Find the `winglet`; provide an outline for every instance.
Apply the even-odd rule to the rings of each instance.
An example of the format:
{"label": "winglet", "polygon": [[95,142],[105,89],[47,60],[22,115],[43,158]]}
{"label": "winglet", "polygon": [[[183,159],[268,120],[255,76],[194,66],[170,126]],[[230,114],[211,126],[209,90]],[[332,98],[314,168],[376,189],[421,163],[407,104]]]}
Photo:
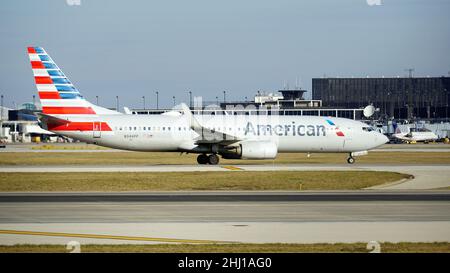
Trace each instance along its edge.
{"label": "winglet", "polygon": [[181,107],[184,114],[189,120],[191,129],[196,130],[201,130],[202,128],[202,127],[198,121],[197,121],[189,108],[185,103],[181,103]]}
{"label": "winglet", "polygon": [[132,111],[127,107],[123,107],[125,114],[130,115],[132,114]]}

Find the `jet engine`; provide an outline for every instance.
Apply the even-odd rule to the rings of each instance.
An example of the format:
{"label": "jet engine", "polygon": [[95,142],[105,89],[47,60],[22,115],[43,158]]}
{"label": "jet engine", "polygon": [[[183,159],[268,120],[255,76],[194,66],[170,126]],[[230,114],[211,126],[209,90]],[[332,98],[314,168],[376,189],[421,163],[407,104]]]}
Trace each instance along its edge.
{"label": "jet engine", "polygon": [[273,159],[276,157],[278,150],[277,146],[274,142],[270,141],[244,141],[235,146],[224,147],[222,151],[220,151],[221,156],[226,159]]}

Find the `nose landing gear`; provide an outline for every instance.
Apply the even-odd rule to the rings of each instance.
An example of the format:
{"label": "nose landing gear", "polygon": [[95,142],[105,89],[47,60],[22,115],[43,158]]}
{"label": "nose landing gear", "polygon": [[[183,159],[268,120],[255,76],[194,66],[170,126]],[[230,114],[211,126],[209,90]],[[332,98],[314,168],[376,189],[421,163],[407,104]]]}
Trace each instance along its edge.
{"label": "nose landing gear", "polygon": [[219,162],[219,156],[218,158],[217,154],[212,154],[208,156],[209,155],[204,154],[200,154],[197,158],[197,162],[200,164],[205,165],[203,164],[217,165]]}
{"label": "nose landing gear", "polygon": [[350,154],[347,160],[348,164],[352,164],[356,161],[355,160],[352,156],[351,154]]}

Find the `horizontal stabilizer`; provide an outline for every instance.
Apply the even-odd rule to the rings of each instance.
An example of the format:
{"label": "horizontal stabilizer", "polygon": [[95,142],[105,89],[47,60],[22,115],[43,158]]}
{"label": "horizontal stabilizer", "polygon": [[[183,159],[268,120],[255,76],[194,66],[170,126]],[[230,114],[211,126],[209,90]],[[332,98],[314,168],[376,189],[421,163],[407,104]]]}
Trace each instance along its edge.
{"label": "horizontal stabilizer", "polygon": [[40,122],[47,125],[49,124],[53,126],[51,127],[55,126],[64,125],[70,123],[71,121],[53,116],[42,113],[36,113]]}

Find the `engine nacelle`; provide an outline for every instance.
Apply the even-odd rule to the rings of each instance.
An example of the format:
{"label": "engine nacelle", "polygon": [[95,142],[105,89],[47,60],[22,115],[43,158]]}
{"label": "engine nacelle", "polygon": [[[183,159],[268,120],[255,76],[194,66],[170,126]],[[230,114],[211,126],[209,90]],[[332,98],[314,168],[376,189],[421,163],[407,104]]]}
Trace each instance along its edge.
{"label": "engine nacelle", "polygon": [[240,144],[241,148],[241,154],[242,158],[249,159],[274,159],[277,155],[278,150],[277,146],[274,142],[270,141],[247,141]]}
{"label": "engine nacelle", "polygon": [[239,144],[239,146],[230,147],[225,151],[221,152],[222,157],[226,159],[273,159],[276,157],[278,150],[277,146],[274,142],[270,141],[244,141]]}

